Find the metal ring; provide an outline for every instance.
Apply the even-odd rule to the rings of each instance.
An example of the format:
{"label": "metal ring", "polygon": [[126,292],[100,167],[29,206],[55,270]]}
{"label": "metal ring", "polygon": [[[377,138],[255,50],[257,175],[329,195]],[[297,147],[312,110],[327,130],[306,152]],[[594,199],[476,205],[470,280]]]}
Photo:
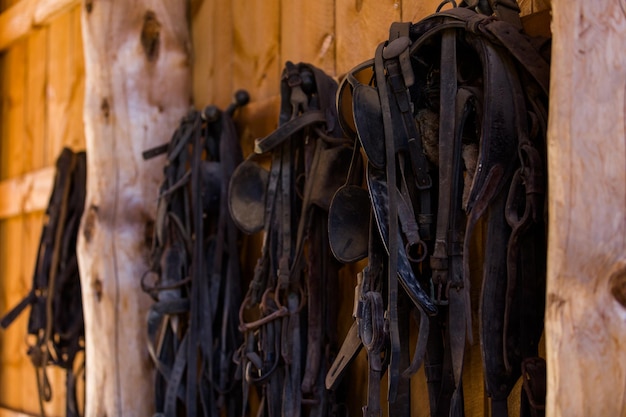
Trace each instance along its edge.
{"label": "metal ring", "polygon": [[[405,246],[405,250],[407,257],[410,261],[415,263],[419,263],[425,260],[428,254],[427,244],[422,240],[420,239],[415,242],[408,242]],[[417,257],[413,256],[412,252],[416,252],[418,254],[422,253]]]}

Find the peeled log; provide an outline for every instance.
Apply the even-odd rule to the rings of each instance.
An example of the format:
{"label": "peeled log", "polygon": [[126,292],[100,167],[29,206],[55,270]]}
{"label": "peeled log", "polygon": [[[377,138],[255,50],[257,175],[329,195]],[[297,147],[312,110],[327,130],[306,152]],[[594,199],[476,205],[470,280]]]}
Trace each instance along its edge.
{"label": "peeled log", "polygon": [[142,151],[167,142],[191,101],[191,82],[187,3],[173,0],[102,1],[86,0],[83,5],[82,22],[85,56],[86,89],[84,116],[88,165],[87,199],[79,237],[78,254],[82,281],[86,336],[86,417],[123,416],[150,416],[153,412],[153,370],[146,346],[146,314],[151,301],[140,289],[140,279],[146,270],[158,187],[162,177],[163,159],[143,161]]}
{"label": "peeled log", "polygon": [[554,0],[552,4],[553,57],[548,150],[550,195],[549,210],[550,217],[546,323],[546,343],[548,370],[548,393],[546,415],[553,417],[566,416],[626,416],[626,74],[626,5],[624,1],[600,0],[592,4],[579,0]]}

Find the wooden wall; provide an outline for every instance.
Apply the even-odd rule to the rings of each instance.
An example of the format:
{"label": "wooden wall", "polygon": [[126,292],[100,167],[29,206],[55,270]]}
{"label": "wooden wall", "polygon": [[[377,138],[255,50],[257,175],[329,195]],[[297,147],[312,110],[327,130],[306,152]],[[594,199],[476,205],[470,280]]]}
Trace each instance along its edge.
{"label": "wooden wall", "polygon": [[[82,114],[84,87],[84,71],[80,24],[80,8],[76,6],[60,14],[13,42],[0,56],[0,315],[24,298],[30,287],[39,239],[52,180],[53,167],[56,158],[65,145],[78,150],[84,148]],[[5,408],[31,413],[39,413],[37,386],[34,369],[26,352],[27,348],[25,338],[28,315],[27,310],[6,330],[0,332],[0,405]],[[47,415],[64,416],[65,374],[51,369],[49,373],[53,390],[53,401],[45,406]],[[19,2],[14,0],[2,2],[0,10],[5,11]]]}
{"label": "wooden wall", "polygon": [[[29,291],[39,237],[52,178],[52,166],[62,147],[84,148],[82,113],[84,89],[84,71],[80,24],[80,7],[76,1],[39,1],[40,5],[53,7],[53,12],[27,21],[2,19],[17,9],[32,12],[35,2],[28,0],[0,0],[0,173],[0,315],[16,304]],[[355,65],[373,56],[377,44],[386,38],[390,23],[394,21],[415,21],[433,12],[440,0],[321,0],[316,2],[269,0],[190,0],[190,18],[192,31],[194,104],[199,108],[212,103],[222,107],[229,105],[234,90],[245,88],[250,92],[251,102],[239,117],[244,153],[251,152],[253,140],[269,133],[277,125],[280,75],[286,60],[310,62],[338,79]],[[24,339],[28,313],[24,313],[9,329],[0,332],[0,417],[10,409],[34,414],[38,412],[35,374],[28,358]],[[465,383],[468,416],[486,416],[478,345],[468,349]],[[365,396],[366,362],[363,352],[352,370],[351,415],[358,415]],[[342,298],[340,332],[345,335],[350,324],[355,271],[344,270],[341,284]],[[45,408],[49,416],[63,416],[64,376],[51,371],[55,399]],[[424,376],[419,374],[414,377],[413,391],[415,400],[412,416],[426,416],[428,412]],[[24,35],[5,43],[6,21],[28,26]],[[519,1],[526,14],[550,7],[548,2],[539,0]],[[248,245],[249,272],[258,254],[258,242],[253,236]]]}

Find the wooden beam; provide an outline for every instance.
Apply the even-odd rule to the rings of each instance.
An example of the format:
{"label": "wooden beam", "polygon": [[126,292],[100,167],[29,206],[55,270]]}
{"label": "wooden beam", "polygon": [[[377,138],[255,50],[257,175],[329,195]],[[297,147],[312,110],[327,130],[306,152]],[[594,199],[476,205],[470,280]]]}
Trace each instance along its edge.
{"label": "wooden beam", "polygon": [[54,180],[54,167],[47,167],[27,174],[0,182],[0,219],[5,219],[10,217],[46,209]]}
{"label": "wooden beam", "polygon": [[32,30],[44,24],[56,15],[80,4],[80,0],[23,0],[12,6],[0,15],[0,51],[7,49],[12,43],[26,35]]}
{"label": "wooden beam", "polygon": [[85,325],[86,363],[86,417],[107,416],[145,416],[154,414],[154,373],[146,343],[147,312],[153,302],[141,288],[141,277],[148,269],[150,245],[145,238],[153,226],[156,215],[156,198],[162,177],[163,159],[143,160],[142,151],[168,141],[191,103],[191,55],[186,2],[153,0],[141,0],[130,2],[93,2],[91,6],[82,8],[82,28],[85,57],[85,100],[84,115],[86,150],[88,155],[87,196],[77,250],[81,279]]}
{"label": "wooden beam", "polygon": [[549,206],[549,228],[546,313],[546,340],[548,387],[546,415],[554,417],[569,416],[626,416],[626,265],[626,106],[626,56],[623,51],[626,40],[626,15],[623,1],[599,0],[591,7],[585,0],[553,0],[553,32],[549,127],[548,136]]}

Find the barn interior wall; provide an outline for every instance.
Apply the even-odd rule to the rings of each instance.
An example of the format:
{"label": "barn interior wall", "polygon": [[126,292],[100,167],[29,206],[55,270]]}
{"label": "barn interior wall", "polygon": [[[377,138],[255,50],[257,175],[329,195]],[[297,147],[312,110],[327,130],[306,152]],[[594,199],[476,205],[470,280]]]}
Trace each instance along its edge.
{"label": "barn interior wall", "polygon": [[[435,11],[440,0],[404,1],[325,0],[314,2],[269,0],[191,0],[189,8],[193,51],[193,104],[200,108],[210,104],[226,107],[231,101],[234,91],[242,88],[249,91],[252,100],[237,118],[244,154],[251,153],[254,140],[271,132],[277,126],[280,75],[286,60],[311,63],[338,79],[355,65],[372,57],[377,44],[386,38],[390,23],[394,21],[416,21]],[[83,117],[84,69],[80,22],[80,6],[76,6],[35,28],[5,49],[0,56],[0,315],[22,299],[31,288],[32,275],[51,179],[50,173],[56,157],[64,146],[79,149],[84,148]],[[28,314],[24,312],[12,326],[0,333],[0,407],[30,414],[38,413],[36,376],[26,351],[25,337]],[[486,416],[478,346],[468,348],[464,383],[467,399],[467,416]],[[351,368],[349,393],[351,414],[357,415],[361,404],[365,402],[367,363],[363,352]],[[355,271],[345,268],[341,274],[339,334],[344,335],[350,326]],[[49,376],[53,387],[53,400],[46,405],[47,416],[64,415],[64,375],[51,369]],[[412,416],[426,416],[428,412],[424,374],[417,374],[412,381]],[[250,274],[258,254],[260,237],[252,236],[245,241],[244,272]],[[520,0],[524,15],[549,8],[549,3],[542,0]],[[5,11],[20,0],[0,1],[0,11]]]}
{"label": "barn interior wall", "polygon": [[[45,214],[42,203],[46,203],[51,184],[51,168],[62,148],[66,146],[76,149],[84,148],[82,113],[84,88],[84,69],[80,25],[80,8],[76,7],[14,42],[0,57],[0,179],[2,215],[0,222],[0,312],[5,312],[20,301],[30,290],[38,245]],[[26,329],[29,315],[26,311],[8,328],[0,332],[0,405],[6,408],[34,414],[39,412],[36,374],[27,353]],[[51,402],[45,404],[46,415],[57,416],[64,415],[65,375],[56,369],[49,369],[48,374],[53,390]],[[3,9],[18,3],[14,1],[2,4]],[[28,180],[32,176],[39,178],[43,184]],[[37,204],[28,204],[35,197]]]}

